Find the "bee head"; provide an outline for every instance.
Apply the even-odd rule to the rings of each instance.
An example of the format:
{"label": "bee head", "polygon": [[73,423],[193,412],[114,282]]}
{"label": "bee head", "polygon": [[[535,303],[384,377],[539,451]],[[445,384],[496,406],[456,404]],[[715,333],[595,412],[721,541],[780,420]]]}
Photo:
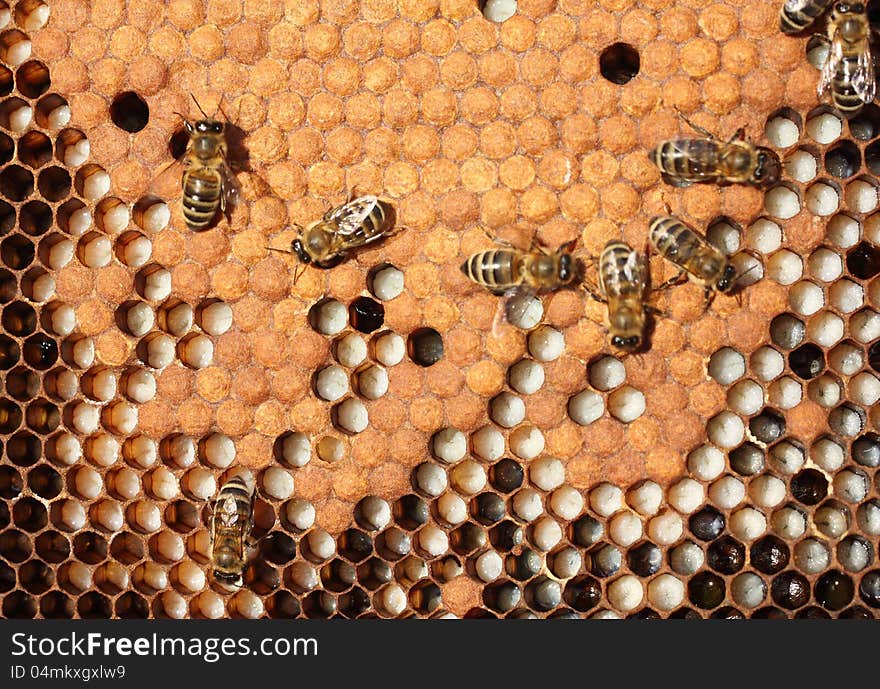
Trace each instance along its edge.
{"label": "bee head", "polygon": [[768,186],[776,183],[780,177],[781,169],[781,165],[778,157],[774,151],[760,146],[757,150],[757,163],[752,178],[755,183],[761,186]]}
{"label": "bee head", "polygon": [[736,278],[736,268],[731,264],[727,264],[724,269],[722,275],[717,282],[715,286],[718,291],[724,293],[729,291],[733,288]]}
{"label": "bee head", "polygon": [[558,276],[561,282],[566,283],[570,281],[573,277],[573,257],[569,253],[564,253],[560,256],[559,265]]}
{"label": "bee head", "polygon": [[641,345],[641,338],[639,335],[623,336],[616,335],[611,337],[611,345],[624,351],[631,352],[638,350]]}
{"label": "bee head", "polygon": [[311,257],[306,251],[302,241],[299,239],[295,239],[292,243],[292,249],[302,263],[307,264],[311,262]]}
{"label": "bee head", "polygon": [[224,123],[218,120],[206,119],[196,121],[194,128],[197,133],[202,133],[219,134],[223,132],[225,127]]}

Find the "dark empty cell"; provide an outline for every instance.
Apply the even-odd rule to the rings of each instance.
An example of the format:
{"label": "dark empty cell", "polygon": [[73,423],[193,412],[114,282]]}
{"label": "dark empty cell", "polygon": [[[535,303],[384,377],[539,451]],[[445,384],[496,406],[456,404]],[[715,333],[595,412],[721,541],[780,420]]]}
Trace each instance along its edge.
{"label": "dark empty cell", "polygon": [[436,584],[429,580],[424,580],[413,586],[409,593],[409,601],[413,609],[422,614],[428,614],[438,609],[442,603],[442,594],[441,590]]}
{"label": "dark empty cell", "polygon": [[381,559],[377,557],[371,557],[357,567],[357,575],[358,583],[368,590],[373,591],[383,586],[391,581],[393,577],[393,573],[391,567]]}
{"label": "dark empty cell", "polygon": [[47,232],[52,227],[52,209],[46,204],[40,201],[29,201],[21,208],[20,215],[20,228],[27,234],[31,236],[39,236]]}
{"label": "dark empty cell", "polygon": [[325,619],[329,618],[335,614],[337,610],[337,602],[335,596],[325,591],[314,591],[307,596],[303,601],[303,611],[306,617],[310,619]]}
{"label": "dark empty cell", "polygon": [[806,604],[810,597],[810,584],[804,576],[796,572],[788,570],[778,575],[772,580],[770,589],[773,601],[778,605],[789,610],[793,610]]}
{"label": "dark empty cell", "polygon": [[142,538],[130,532],[122,532],[113,536],[110,546],[110,553],[112,558],[125,565],[131,565],[136,563],[143,559],[145,552],[144,542]]}
{"label": "dark empty cell", "polygon": [[22,477],[18,470],[10,466],[0,466],[0,498],[7,500],[13,500],[19,496],[24,485]]}
{"label": "dark empty cell", "polygon": [[811,379],[819,375],[825,369],[825,359],[823,351],[817,346],[811,343],[806,343],[789,353],[789,366],[796,375],[805,380]]}
{"label": "dark empty cell", "polygon": [[498,612],[508,612],[516,607],[522,599],[522,592],[517,584],[506,578],[505,580],[494,582],[483,589],[483,602],[489,608]]}
{"label": "dark empty cell", "polygon": [[739,571],[745,564],[745,546],[735,539],[729,536],[722,536],[711,543],[707,550],[707,560],[710,567],[721,574],[733,574]]}
{"label": "dark empty cell", "polygon": [[523,541],[523,535],[522,526],[511,520],[505,520],[490,529],[489,534],[489,538],[494,548],[502,552],[509,552],[521,545]]}
{"label": "dark empty cell", "polygon": [[296,543],[291,537],[284,533],[279,531],[275,531],[270,534],[261,541],[260,546],[261,553],[267,561],[276,564],[285,564],[293,560],[296,555]]}
{"label": "dark empty cell", "polygon": [[346,617],[353,619],[357,617],[368,610],[371,604],[368,594],[362,589],[356,587],[339,597],[338,606],[340,613]]}
{"label": "dark empty cell", "polygon": [[613,575],[620,569],[622,562],[622,554],[617,548],[608,544],[600,544],[590,550],[587,556],[587,562],[589,570],[596,576],[601,577],[609,577]]}
{"label": "dark empty cell", "polygon": [[848,252],[846,260],[847,267],[851,275],[860,279],[869,279],[880,273],[880,248],[867,242],[861,242],[854,248]]}
{"label": "dark empty cell", "polygon": [[59,591],[51,591],[40,598],[39,609],[43,618],[50,619],[72,619],[74,612],[74,606],[72,600],[66,595]]}
{"label": "dark empty cell", "polygon": [[67,536],[59,532],[50,530],[42,533],[36,538],[34,543],[37,555],[44,561],[54,564],[60,563],[68,558],[70,554],[70,542]]}
{"label": "dark empty cell", "polygon": [[702,619],[702,616],[693,609],[686,607],[681,607],[670,614],[669,619],[698,620]]}
{"label": "dark empty cell", "polygon": [[14,164],[8,166],[0,172],[0,194],[12,201],[17,202],[23,201],[33,193],[34,189],[34,177],[31,171],[18,165]]}
{"label": "dark empty cell", "polygon": [[29,471],[27,481],[31,491],[42,498],[50,500],[57,496],[61,491],[63,487],[63,480],[59,472],[50,466],[42,464]]}
{"label": "dark empty cell", "polygon": [[340,592],[350,588],[356,579],[356,572],[353,566],[341,559],[336,558],[321,568],[320,574],[321,580],[325,589],[336,592]]}
{"label": "dark empty cell", "polygon": [[517,462],[509,458],[503,458],[489,468],[489,479],[492,486],[497,490],[503,493],[509,493],[521,486],[524,476],[524,471],[522,466]]}
{"label": "dark empty cell", "polygon": [[786,543],[776,536],[769,535],[757,540],[750,548],[750,562],[753,567],[764,574],[775,574],[781,571],[788,565],[790,558],[790,550]]}
{"label": "dark empty cell", "polygon": [[[862,107],[858,114],[848,120],[848,125],[851,133],[854,138],[862,141],[867,141],[876,137],[880,132],[880,108],[876,105],[871,103]],[[872,172],[870,158],[866,149],[866,159],[869,168]],[[869,8],[875,7],[875,3],[870,3]],[[869,9],[869,13],[873,10]]]}
{"label": "dark empty cell", "polygon": [[753,436],[759,441],[768,444],[773,443],[784,435],[786,426],[784,418],[772,409],[766,408],[759,415],[749,420],[749,429]]}
{"label": "dark empty cell", "polygon": [[725,606],[713,612],[710,616],[711,619],[734,620],[745,619],[744,613],[730,606]]}
{"label": "dark empty cell", "polygon": [[373,553],[373,545],[372,538],[365,532],[354,528],[344,531],[338,538],[338,552],[345,558],[354,563],[358,563],[363,561]]}
{"label": "dark empty cell", "polygon": [[814,606],[809,606],[798,611],[795,615],[795,619],[829,619],[831,615],[821,608]]}
{"label": "dark empty cell", "polygon": [[37,323],[37,317],[35,309],[30,305],[22,301],[16,301],[5,306],[2,310],[2,328],[7,332],[14,336],[21,337],[26,337],[35,331]]}
{"label": "dark empty cell", "polygon": [[189,143],[190,137],[185,128],[182,126],[174,132],[170,138],[168,144],[168,151],[172,158],[176,160],[183,156]]}
{"label": "dark empty cell", "polygon": [[843,611],[838,615],[838,619],[854,619],[873,620],[874,616],[865,608],[859,605],[855,605]]}
{"label": "dark empty cell", "polygon": [[584,515],[577,520],[571,523],[570,530],[570,539],[573,544],[583,547],[589,547],[601,539],[603,532],[603,527],[601,523],[589,515]]}
{"label": "dark empty cell", "polygon": [[838,570],[831,570],[826,572],[816,581],[814,589],[814,596],[817,602],[825,608],[834,611],[842,609],[852,601],[855,590],[853,581],[850,576]]}
{"label": "dark empty cell", "polygon": [[18,364],[21,358],[21,352],[18,343],[9,337],[0,333],[0,370],[7,370]]}
{"label": "dark empty cell", "polygon": [[615,43],[603,50],[599,59],[600,73],[606,79],[616,84],[626,84],[638,74],[640,67],[640,57],[637,49],[627,43]]}
{"label": "dark empty cell", "polygon": [[361,332],[366,333],[371,333],[383,326],[385,311],[383,305],[368,297],[359,297],[352,302],[349,306],[349,316],[352,327]]}
{"label": "dark empty cell", "polygon": [[5,268],[0,267],[0,304],[8,303],[10,301],[17,295],[17,283],[15,275]]}
{"label": "dark empty cell", "polygon": [[880,340],[871,346],[868,351],[868,357],[869,365],[876,371],[880,372]]}
{"label": "dark empty cell", "polygon": [[450,544],[454,552],[460,555],[465,556],[483,547],[487,541],[487,536],[485,530],[475,524],[467,522],[450,532]]}
{"label": "dark empty cell", "polygon": [[36,533],[46,526],[48,522],[48,511],[44,504],[31,497],[23,497],[14,504],[12,512],[13,521],[19,528],[31,533]]}
{"label": "dark empty cell", "polygon": [[752,476],[762,471],[765,465],[765,455],[763,450],[752,442],[747,442],[730,452],[729,457],[731,468],[740,475],[745,476]]}
{"label": "dark empty cell", "polygon": [[542,558],[534,551],[529,548],[525,548],[518,554],[513,554],[508,556],[505,563],[507,573],[516,580],[525,581],[535,576],[541,569],[543,565]]}
{"label": "dark empty cell", "polygon": [[407,351],[410,358],[417,364],[424,367],[428,367],[438,362],[443,357],[444,351],[444,347],[442,337],[437,331],[432,328],[419,328],[411,333],[407,340]]}
{"label": "dark empty cell", "polygon": [[880,608],[880,569],[876,569],[868,572],[862,577],[859,588],[859,594],[863,602],[872,608]]}
{"label": "dark empty cell", "polygon": [[4,65],[0,65],[0,98],[9,95],[12,91],[14,87],[14,80],[12,71]]}
{"label": "dark empty cell", "polygon": [[38,333],[29,337],[25,342],[23,348],[23,353],[25,362],[35,369],[44,371],[54,365],[58,358],[58,347],[55,341],[42,333]]}
{"label": "dark empty cell", "polygon": [[112,614],[112,608],[109,598],[97,592],[89,592],[81,596],[77,602],[77,610],[80,617],[84,619],[109,619]]}
{"label": "dark empty cell", "polygon": [[2,607],[2,611],[3,617],[11,619],[31,619],[36,615],[37,609],[37,604],[34,598],[22,591],[13,591],[4,597]]}
{"label": "dark empty cell", "polygon": [[415,530],[427,522],[429,515],[428,505],[422,499],[415,495],[409,494],[401,498],[395,503],[394,512],[395,521],[403,528],[409,530]]}
{"label": "dark empty cell", "polygon": [[791,494],[801,503],[807,505],[814,505],[818,503],[826,497],[828,492],[828,481],[824,475],[819,471],[814,469],[804,469],[793,477],[790,484]]}
{"label": "dark empty cell", "polygon": [[493,524],[501,520],[505,516],[506,506],[503,499],[495,493],[487,492],[479,495],[472,499],[470,503],[470,511],[473,517],[482,524],[487,525]]}
{"label": "dark empty cell", "polygon": [[880,436],[874,433],[869,433],[856,439],[853,443],[851,449],[852,459],[859,464],[866,467],[873,468],[880,466]]}
{"label": "dark empty cell", "polygon": [[10,524],[11,520],[11,516],[8,505],[7,501],[0,501],[0,529],[4,529]]}
{"label": "dark empty cell", "polygon": [[701,572],[689,579],[687,587],[689,601],[701,609],[712,609],[718,607],[723,601],[725,597],[725,581],[719,576],[710,572]]}
{"label": "dark empty cell", "polygon": [[19,431],[10,438],[7,442],[6,452],[8,459],[18,466],[27,467],[34,465],[40,459],[42,454],[41,447],[41,442],[39,438],[33,434],[27,431]]}
{"label": "dark empty cell", "polygon": [[21,162],[31,168],[40,168],[51,160],[53,155],[53,148],[52,143],[48,136],[36,130],[31,130],[19,139],[18,146],[18,157]]}
{"label": "dark empty cell", "polygon": [[545,612],[551,610],[561,603],[562,595],[561,585],[557,582],[542,576],[527,584],[525,591],[525,599],[529,607],[535,610]]}
{"label": "dark empty cell", "polygon": [[30,560],[19,567],[18,576],[20,586],[30,593],[37,595],[43,594],[53,585],[55,578],[54,573],[50,567],[45,563],[39,560]]}
{"label": "dark empty cell", "polygon": [[689,529],[694,536],[699,539],[705,541],[711,541],[718,537],[722,532],[725,526],[725,520],[723,515],[715,508],[707,505],[697,512],[692,515],[689,519]]}
{"label": "dark empty cell", "polygon": [[86,564],[94,565],[103,561],[107,558],[108,552],[108,543],[106,539],[96,532],[88,531],[77,533],[73,540],[74,554],[76,558]]}
{"label": "dark empty cell", "polygon": [[132,591],[125,592],[116,600],[114,605],[116,617],[122,619],[145,619],[149,617],[149,606],[145,598],[138,594]]}
{"label": "dark empty cell", "polygon": [[16,212],[13,206],[0,199],[0,236],[4,235],[9,232],[12,228],[16,226]]}
{"label": "dark empty cell", "polygon": [[15,80],[18,91],[28,98],[34,99],[38,98],[48,90],[51,83],[49,69],[42,63],[36,60],[31,60],[22,64],[16,71]]}
{"label": "dark empty cell", "polygon": [[875,175],[880,174],[880,141],[875,141],[868,145],[865,150],[865,162],[869,171]]}
{"label": "dark empty cell", "polygon": [[54,166],[42,170],[39,174],[37,182],[37,187],[44,198],[49,201],[54,202],[60,201],[69,196],[72,186],[71,178],[69,173],[61,167]]}
{"label": "dark empty cell", "polygon": [[9,434],[18,429],[21,424],[23,418],[23,414],[18,404],[11,400],[6,398],[0,398],[0,434]]}
{"label": "dark empty cell", "polygon": [[3,264],[13,270],[22,270],[26,268],[33,262],[35,255],[35,248],[33,242],[23,235],[12,235],[5,238],[0,245],[0,254]]}
{"label": "dark empty cell", "polygon": [[14,156],[15,150],[15,144],[12,138],[7,135],[0,132],[0,165],[4,165],[10,161],[11,161]]}
{"label": "dark empty cell", "polygon": [[30,541],[26,533],[13,529],[0,533],[0,557],[1,557],[12,563],[19,563],[25,561],[31,554],[33,550]]}
{"label": "dark empty cell", "polygon": [[149,120],[149,109],[147,103],[136,93],[132,91],[125,91],[115,96],[110,107],[110,116],[113,123],[119,128],[132,133],[140,131],[145,128]]}
{"label": "dark empty cell", "polygon": [[33,401],[26,407],[25,417],[28,427],[40,434],[48,434],[56,430],[60,423],[61,417],[58,407],[47,400],[41,398]]}
{"label": "dark empty cell", "polygon": [[627,553],[627,563],[631,571],[635,574],[641,577],[646,577],[652,575],[658,571],[662,564],[662,551],[654,544],[649,542],[645,542],[630,549]]}
{"label": "dark empty cell", "polygon": [[256,559],[249,564],[244,573],[244,579],[245,585],[257,594],[262,596],[267,595],[278,588],[280,585],[280,574],[274,566]]}
{"label": "dark empty cell", "polygon": [[778,346],[784,349],[789,350],[793,349],[799,345],[803,340],[805,335],[805,324],[799,319],[789,313],[784,313],[777,316],[771,321],[770,330],[771,340]]}
{"label": "dark empty cell", "polygon": [[857,146],[850,141],[843,140],[825,153],[825,168],[828,173],[839,178],[848,178],[855,174],[861,168],[861,155]]}
{"label": "dark empty cell", "polygon": [[273,594],[266,602],[266,608],[268,615],[271,619],[290,619],[295,618],[301,614],[301,606],[298,599],[289,592],[284,589]]}
{"label": "dark empty cell", "polygon": [[601,602],[602,596],[602,591],[600,583],[594,577],[582,575],[571,580],[566,584],[563,596],[566,603],[576,610],[583,612],[589,611]]}

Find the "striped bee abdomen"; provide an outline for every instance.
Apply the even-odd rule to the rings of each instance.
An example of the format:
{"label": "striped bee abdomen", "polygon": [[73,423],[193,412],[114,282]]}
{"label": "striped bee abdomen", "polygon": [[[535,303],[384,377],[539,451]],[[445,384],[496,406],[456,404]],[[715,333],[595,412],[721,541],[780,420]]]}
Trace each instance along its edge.
{"label": "striped bee abdomen", "polygon": [[662,216],[653,219],[650,224],[649,233],[650,240],[660,255],[681,267],[685,267],[701,244],[701,240],[698,235],[676,218],[669,216]]}
{"label": "striped bee abdomen", "polygon": [[220,206],[220,201],[222,190],[222,177],[219,171],[208,167],[195,167],[185,171],[182,178],[183,197],[182,202],[184,218],[187,225],[190,229],[196,231],[205,229],[211,224]]}
{"label": "striped bee abdomen", "polygon": [[856,114],[863,107],[864,102],[854,87],[852,77],[858,70],[858,56],[844,56],[833,77],[830,91],[833,104],[846,118]]}
{"label": "striped bee abdomen", "polygon": [[814,23],[818,17],[824,13],[833,0],[786,0],[780,12],[780,29],[783,33],[790,34],[800,33]]}
{"label": "striped bee abdomen", "polygon": [[719,155],[719,145],[717,141],[706,139],[682,139],[663,142],[653,149],[650,156],[655,165],[666,175],[688,181],[710,181],[718,176],[717,170]]}
{"label": "striped bee abdomen", "polygon": [[516,255],[513,251],[505,249],[492,249],[472,254],[461,266],[462,272],[472,281],[493,291],[502,291],[521,283],[521,277],[515,269]]}
{"label": "striped bee abdomen", "polygon": [[643,288],[641,281],[641,265],[633,262],[633,250],[623,242],[612,240],[606,245],[600,256],[599,267],[600,287],[605,298],[613,298],[624,294],[640,292]]}

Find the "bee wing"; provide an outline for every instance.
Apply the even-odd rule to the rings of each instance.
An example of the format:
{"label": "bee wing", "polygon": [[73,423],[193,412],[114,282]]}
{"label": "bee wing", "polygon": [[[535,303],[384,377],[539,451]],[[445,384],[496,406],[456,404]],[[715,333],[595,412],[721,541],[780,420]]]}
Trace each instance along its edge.
{"label": "bee wing", "polygon": [[186,168],[183,158],[179,158],[168,163],[151,179],[148,188],[149,192],[161,198],[165,199],[172,198],[181,193],[182,181],[183,175]]}
{"label": "bee wing", "polygon": [[342,235],[350,235],[356,233],[364,221],[379,201],[376,196],[363,196],[352,200],[328,212],[324,217],[326,221],[334,223],[338,226],[338,233]]}
{"label": "bee wing", "polygon": [[230,167],[226,165],[222,165],[220,169],[222,181],[222,190],[220,202],[221,206],[221,211],[228,216],[240,201],[241,195],[241,185]]}
{"label": "bee wing", "polygon": [[871,103],[874,99],[876,90],[875,73],[873,61],[873,57],[869,41],[866,40],[858,58],[856,70],[852,76],[851,81],[854,89],[864,103]]}
{"label": "bee wing", "polygon": [[822,98],[830,88],[833,81],[834,77],[844,58],[844,44],[838,30],[833,29],[828,55],[824,64],[821,70],[817,90],[819,97]]}

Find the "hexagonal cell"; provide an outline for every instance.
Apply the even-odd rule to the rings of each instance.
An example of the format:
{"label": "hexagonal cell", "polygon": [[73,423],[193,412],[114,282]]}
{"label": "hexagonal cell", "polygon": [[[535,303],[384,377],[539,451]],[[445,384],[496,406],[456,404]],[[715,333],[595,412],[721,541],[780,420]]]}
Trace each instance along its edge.
{"label": "hexagonal cell", "polygon": [[772,217],[782,219],[788,219],[793,217],[800,212],[802,205],[801,195],[798,189],[792,186],[785,184],[779,184],[766,192],[764,198],[764,210]]}
{"label": "hexagonal cell", "polygon": [[819,152],[813,147],[802,147],[788,155],[785,159],[783,165],[787,174],[798,182],[805,183],[810,181],[815,178],[818,173],[818,168]]}
{"label": "hexagonal cell", "polygon": [[869,213],[876,209],[878,205],[878,196],[877,183],[871,178],[863,176],[848,182],[844,190],[844,197],[847,208],[859,213]]}
{"label": "hexagonal cell", "polygon": [[805,194],[805,204],[808,210],[815,215],[822,216],[829,216],[836,212],[840,205],[841,191],[837,184],[829,180],[819,180],[807,188]]}
{"label": "hexagonal cell", "polygon": [[844,140],[839,142],[826,151],[825,156],[825,168],[828,173],[837,178],[844,179],[852,176],[857,173],[861,166],[861,153],[859,149],[853,142]]}
{"label": "hexagonal cell", "polygon": [[119,128],[131,133],[138,132],[145,128],[149,120],[149,108],[145,100],[139,95],[132,91],[125,91],[116,95],[113,99],[110,106],[110,119]]}
{"label": "hexagonal cell", "polygon": [[816,142],[820,144],[829,144],[839,138],[842,132],[842,121],[840,117],[824,105],[809,114],[807,118],[805,129],[807,134]]}
{"label": "hexagonal cell", "polygon": [[70,107],[66,100],[62,97],[56,94],[46,94],[39,99],[36,105],[36,121],[39,126],[46,129],[54,130],[65,126],[69,123],[71,116]]}
{"label": "hexagonal cell", "polygon": [[[638,74],[640,67],[640,58],[638,50],[630,44],[619,42],[606,47],[600,54],[599,59],[600,74],[607,80],[615,84],[623,85],[629,82]],[[494,5],[502,4],[502,0],[494,0]],[[503,0],[506,4],[510,5],[510,0]]]}
{"label": "hexagonal cell", "polygon": [[847,252],[846,265],[849,272],[854,277],[865,280],[873,277],[880,273],[880,248],[872,244],[865,242],[861,242],[855,247]]}
{"label": "hexagonal cell", "polygon": [[767,255],[777,250],[781,246],[783,239],[783,234],[780,225],[768,218],[759,218],[746,228],[743,239],[743,244],[745,248],[751,249],[765,255]]}
{"label": "hexagonal cell", "polygon": [[784,108],[768,118],[765,128],[765,135],[768,140],[774,147],[781,148],[788,148],[797,143],[800,138],[802,122],[801,116],[796,111],[786,108]]}
{"label": "hexagonal cell", "polygon": [[861,233],[861,224],[858,220],[847,214],[843,213],[838,213],[829,220],[826,226],[826,238],[835,245],[840,248],[845,249],[855,245],[859,241]]}
{"label": "hexagonal cell", "polygon": [[854,116],[848,119],[848,125],[851,135],[856,139],[862,141],[869,141],[875,138],[880,132],[880,109],[874,103],[870,103],[863,106],[859,112]]}

